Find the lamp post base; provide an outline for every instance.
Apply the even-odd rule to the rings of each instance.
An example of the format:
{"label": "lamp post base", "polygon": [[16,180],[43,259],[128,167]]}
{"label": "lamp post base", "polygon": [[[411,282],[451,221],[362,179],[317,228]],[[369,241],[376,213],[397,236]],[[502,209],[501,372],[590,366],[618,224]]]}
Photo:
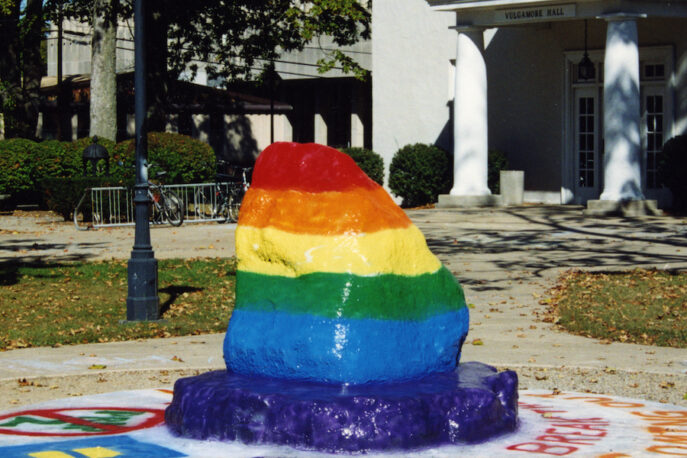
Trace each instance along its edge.
{"label": "lamp post base", "polygon": [[157,271],[157,262],[151,249],[150,253],[140,253],[132,252],[131,257],[128,262],[128,282],[127,313],[127,321],[153,321],[159,319],[159,305]]}

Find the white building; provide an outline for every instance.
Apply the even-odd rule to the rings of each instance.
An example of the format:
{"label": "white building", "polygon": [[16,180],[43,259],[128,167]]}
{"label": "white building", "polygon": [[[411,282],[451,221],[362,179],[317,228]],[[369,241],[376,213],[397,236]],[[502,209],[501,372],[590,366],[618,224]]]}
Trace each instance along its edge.
{"label": "white building", "polygon": [[[660,207],[670,204],[670,193],[658,186],[656,179],[657,156],[666,140],[687,130],[687,1],[595,0],[377,0],[373,1],[373,149],[384,157],[387,167],[397,149],[412,142],[435,143],[454,152],[454,188],[444,202],[449,204],[490,195],[486,182],[486,150],[496,149],[506,153],[511,168],[525,171],[525,201],[555,203],[591,203],[600,200],[603,208],[609,208],[619,201],[657,199]],[[583,78],[578,69],[585,53],[585,41],[595,74]]]}

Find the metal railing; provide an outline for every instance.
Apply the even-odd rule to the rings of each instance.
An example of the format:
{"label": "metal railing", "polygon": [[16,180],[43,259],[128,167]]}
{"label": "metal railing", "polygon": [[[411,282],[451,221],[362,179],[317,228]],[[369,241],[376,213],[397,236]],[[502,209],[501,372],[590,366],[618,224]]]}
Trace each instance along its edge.
{"label": "metal railing", "polygon": [[[78,230],[86,230],[90,227],[95,228],[130,226],[135,225],[134,217],[133,188],[117,186],[101,187],[87,188],[81,198],[74,211],[74,223]],[[223,221],[222,216],[213,214],[213,209],[217,208],[218,200],[217,186],[221,186],[224,193],[230,193],[233,188],[241,185],[235,182],[223,182],[221,183],[204,183],[165,185],[165,188],[171,190],[182,200],[184,208],[184,223],[194,223],[218,221]],[[90,218],[90,225],[85,221]],[[79,216],[84,218],[79,222]],[[152,218],[151,223],[156,219]]]}

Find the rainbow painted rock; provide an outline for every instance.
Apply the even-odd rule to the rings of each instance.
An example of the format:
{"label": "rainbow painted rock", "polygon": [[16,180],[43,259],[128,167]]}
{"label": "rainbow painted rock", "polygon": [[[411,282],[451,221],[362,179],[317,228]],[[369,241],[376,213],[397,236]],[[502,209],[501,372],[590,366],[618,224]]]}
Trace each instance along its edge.
{"label": "rainbow painted rock", "polygon": [[201,439],[239,441],[249,444],[279,444],[330,452],[362,453],[369,450],[410,449],[445,444],[474,443],[517,428],[517,374],[511,370],[502,372],[480,363],[457,363],[468,328],[468,314],[461,286],[428,249],[424,237],[382,188],[368,178],[349,157],[324,145],[280,143],[268,147],[258,158],[251,187],[243,201],[236,237],[238,264],[235,306],[223,345],[227,369],[176,381],[173,401],[166,410],[165,421],[172,434]]}
{"label": "rainbow painted rock", "polygon": [[264,150],[256,162],[251,188],[245,196],[236,232],[236,248],[238,260],[236,303],[225,338],[224,355],[228,370],[240,374],[331,383],[399,382],[455,369],[468,328],[468,314],[462,289],[452,275],[428,249],[423,235],[382,188],[366,176],[349,156],[326,146],[312,144],[276,143]]}

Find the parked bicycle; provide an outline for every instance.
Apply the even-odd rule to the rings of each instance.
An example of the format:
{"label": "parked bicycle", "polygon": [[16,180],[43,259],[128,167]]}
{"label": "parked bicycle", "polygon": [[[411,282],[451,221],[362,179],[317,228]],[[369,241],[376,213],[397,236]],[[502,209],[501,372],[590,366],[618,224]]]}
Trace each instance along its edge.
{"label": "parked bicycle", "polygon": [[198,189],[194,198],[196,216],[200,217],[204,215],[209,211],[211,217],[221,223],[232,222],[237,222],[239,210],[244,195],[250,185],[248,177],[252,167],[242,167],[230,164],[225,161],[219,160],[217,164],[218,169],[225,172],[217,172],[215,178],[215,182],[211,189],[212,195],[208,195],[208,189]]}
{"label": "parked bicycle", "polygon": [[[74,223],[78,230],[85,230],[91,227],[110,225],[126,224],[134,220],[134,208],[132,200],[135,191],[130,187],[118,186],[107,186],[109,187],[86,188],[73,213]],[[179,226],[183,223],[185,214],[183,202],[175,192],[168,188],[160,181],[156,182],[147,181],[147,193],[151,208],[151,223],[160,224],[165,221],[174,226]],[[82,226],[79,223],[79,216],[86,213],[90,214],[93,225]],[[158,179],[166,175],[166,171],[159,171],[155,174]],[[90,208],[82,209],[82,203],[90,201]],[[149,164],[149,169],[154,165]]]}
{"label": "parked bicycle", "polygon": [[[184,208],[182,200],[172,191],[166,188],[164,184],[159,179],[168,173],[161,170],[156,172],[156,176],[158,183],[152,182],[148,179],[148,196],[152,204],[151,212],[152,222],[160,224],[166,221],[173,226],[180,226],[184,220]],[[149,163],[149,170],[151,165]]]}

